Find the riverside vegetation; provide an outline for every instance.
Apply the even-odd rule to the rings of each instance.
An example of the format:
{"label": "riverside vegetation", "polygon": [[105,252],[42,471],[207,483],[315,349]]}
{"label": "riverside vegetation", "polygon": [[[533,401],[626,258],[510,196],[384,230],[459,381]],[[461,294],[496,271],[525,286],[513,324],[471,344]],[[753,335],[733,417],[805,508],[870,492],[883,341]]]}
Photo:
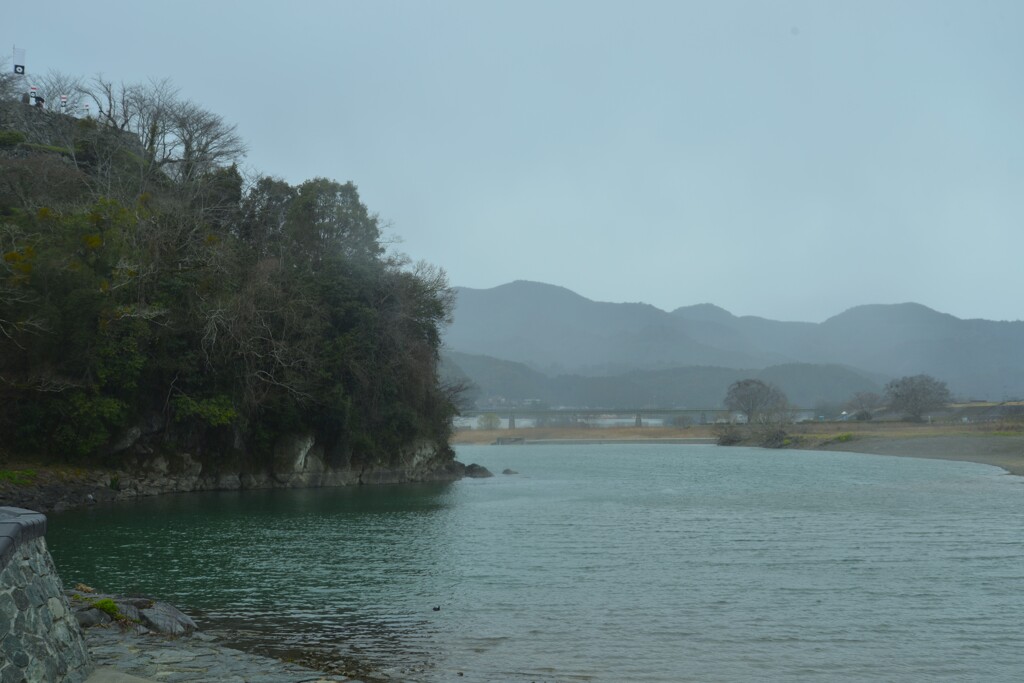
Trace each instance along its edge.
{"label": "riverside vegetation", "polygon": [[181,452],[254,470],[271,458],[276,441],[285,435],[313,434],[329,466],[356,468],[395,465],[400,453],[427,445],[441,464],[454,459],[448,443],[455,391],[439,382],[437,371],[441,327],[449,317],[453,299],[443,271],[388,251],[381,219],[362,202],[355,185],[318,177],[295,185],[270,176],[244,177],[238,166],[246,149],[235,128],[216,114],[181,98],[166,82],[119,86],[97,79],[75,91],[100,105],[100,117],[79,119],[21,104],[7,82],[0,84],[0,372],[0,459],[123,466],[141,458]]}

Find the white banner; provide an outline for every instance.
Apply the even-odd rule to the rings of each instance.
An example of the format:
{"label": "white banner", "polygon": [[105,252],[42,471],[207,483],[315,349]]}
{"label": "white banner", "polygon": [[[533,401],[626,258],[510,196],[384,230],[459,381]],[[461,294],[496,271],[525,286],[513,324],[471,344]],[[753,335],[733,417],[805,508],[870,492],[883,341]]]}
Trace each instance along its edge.
{"label": "white banner", "polygon": [[24,75],[26,73],[25,66],[25,49],[14,47],[13,52],[14,74]]}

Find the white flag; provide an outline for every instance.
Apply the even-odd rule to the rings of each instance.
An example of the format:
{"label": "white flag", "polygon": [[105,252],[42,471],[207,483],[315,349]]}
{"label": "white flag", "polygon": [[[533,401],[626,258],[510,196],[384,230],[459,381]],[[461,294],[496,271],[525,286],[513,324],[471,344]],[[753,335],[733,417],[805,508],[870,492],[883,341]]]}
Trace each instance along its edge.
{"label": "white flag", "polygon": [[25,68],[25,49],[14,47],[13,51],[14,74],[24,75],[26,71]]}

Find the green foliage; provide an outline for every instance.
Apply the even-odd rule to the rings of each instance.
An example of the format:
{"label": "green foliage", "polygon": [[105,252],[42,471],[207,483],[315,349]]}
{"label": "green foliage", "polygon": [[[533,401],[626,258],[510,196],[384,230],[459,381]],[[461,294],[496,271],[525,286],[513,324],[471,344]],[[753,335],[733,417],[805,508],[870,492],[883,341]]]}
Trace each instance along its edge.
{"label": "green foliage", "polygon": [[72,150],[64,147],[49,145],[29,143],[21,143],[25,148],[37,151],[61,154],[70,154]]}
{"label": "green foliage", "polygon": [[35,480],[37,476],[37,472],[32,469],[24,469],[22,470],[0,470],[0,482],[9,482],[15,485],[24,486],[32,484]]}
{"label": "green foliage", "polygon": [[850,441],[854,438],[852,433],[841,433],[831,440],[838,443],[845,443]]}
{"label": "green foliage", "polygon": [[112,618],[116,620],[122,620],[126,618],[124,616],[120,611],[115,602],[109,598],[103,598],[90,601],[91,606],[102,611],[107,614]]}
{"label": "green foliage", "polygon": [[93,454],[109,441],[112,435],[119,427],[124,426],[127,413],[127,405],[122,401],[102,395],[91,395],[83,391],[71,390],[64,401],[57,400],[53,409],[62,417],[52,434],[52,446],[56,453],[79,458]]}
{"label": "green foliage", "polygon": [[343,184],[324,178],[316,178],[300,184],[287,210],[287,223],[294,246],[309,264],[316,265],[342,256],[355,259],[377,258],[384,252],[379,242],[380,234],[378,217],[370,214],[359,198],[356,186],[350,182]]}
{"label": "green foliage", "polygon": [[175,411],[175,420],[180,421],[190,418],[196,418],[208,425],[213,427],[229,425],[238,417],[238,413],[228,396],[220,395],[204,399],[196,400],[184,395],[178,395],[172,401]]}
{"label": "green foliage", "polygon": [[0,131],[0,148],[7,147],[12,147],[25,142],[27,137],[22,132],[14,130],[7,130],[5,131]]}
{"label": "green foliage", "polygon": [[188,169],[168,165],[160,173],[156,150],[92,119],[69,123],[75,166],[8,133],[0,144],[19,144],[28,156],[0,160],[0,403],[0,441],[13,452],[75,459],[108,458],[119,436],[141,424],[162,424],[159,447],[185,446],[207,452],[229,452],[237,436],[254,456],[269,455],[279,437],[309,430],[336,457],[388,463],[419,440],[447,441],[455,409],[448,391],[437,381],[441,330],[452,309],[452,293],[441,270],[388,257],[381,242],[381,220],[362,203],[355,185],[316,177],[297,186],[266,177],[246,189],[236,166],[192,158]]}

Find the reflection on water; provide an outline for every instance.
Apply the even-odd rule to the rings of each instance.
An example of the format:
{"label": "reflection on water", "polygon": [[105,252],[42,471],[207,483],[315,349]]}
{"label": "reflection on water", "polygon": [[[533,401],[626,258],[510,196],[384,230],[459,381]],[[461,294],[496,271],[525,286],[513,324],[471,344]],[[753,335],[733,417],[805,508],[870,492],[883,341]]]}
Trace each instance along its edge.
{"label": "reflection on water", "polygon": [[1024,605],[1021,480],[972,464],[851,455],[684,446],[607,445],[593,446],[462,447],[461,459],[523,474],[442,484],[349,489],[200,494],[155,498],[128,505],[52,516],[48,541],[66,583],[82,581],[106,590],[155,594],[193,609],[207,628],[230,632],[250,646],[277,653],[312,648],[332,659],[356,658],[391,680],[448,681],[460,670],[479,680],[866,680],[1016,680],[1024,667],[1018,618]]}
{"label": "reflection on water", "polygon": [[[439,586],[446,572],[443,519],[448,503],[445,484],[327,490],[229,492],[159,497],[124,506],[71,513],[51,520],[50,545],[68,584],[81,580],[108,590],[156,595],[192,608],[205,628],[233,633],[232,640],[258,646],[261,651],[282,654],[299,649],[328,648],[371,659],[383,652],[401,651],[413,657],[429,657],[430,648],[420,651],[415,635],[428,630],[429,609],[450,589]],[[398,602],[381,596],[402,595]]]}

